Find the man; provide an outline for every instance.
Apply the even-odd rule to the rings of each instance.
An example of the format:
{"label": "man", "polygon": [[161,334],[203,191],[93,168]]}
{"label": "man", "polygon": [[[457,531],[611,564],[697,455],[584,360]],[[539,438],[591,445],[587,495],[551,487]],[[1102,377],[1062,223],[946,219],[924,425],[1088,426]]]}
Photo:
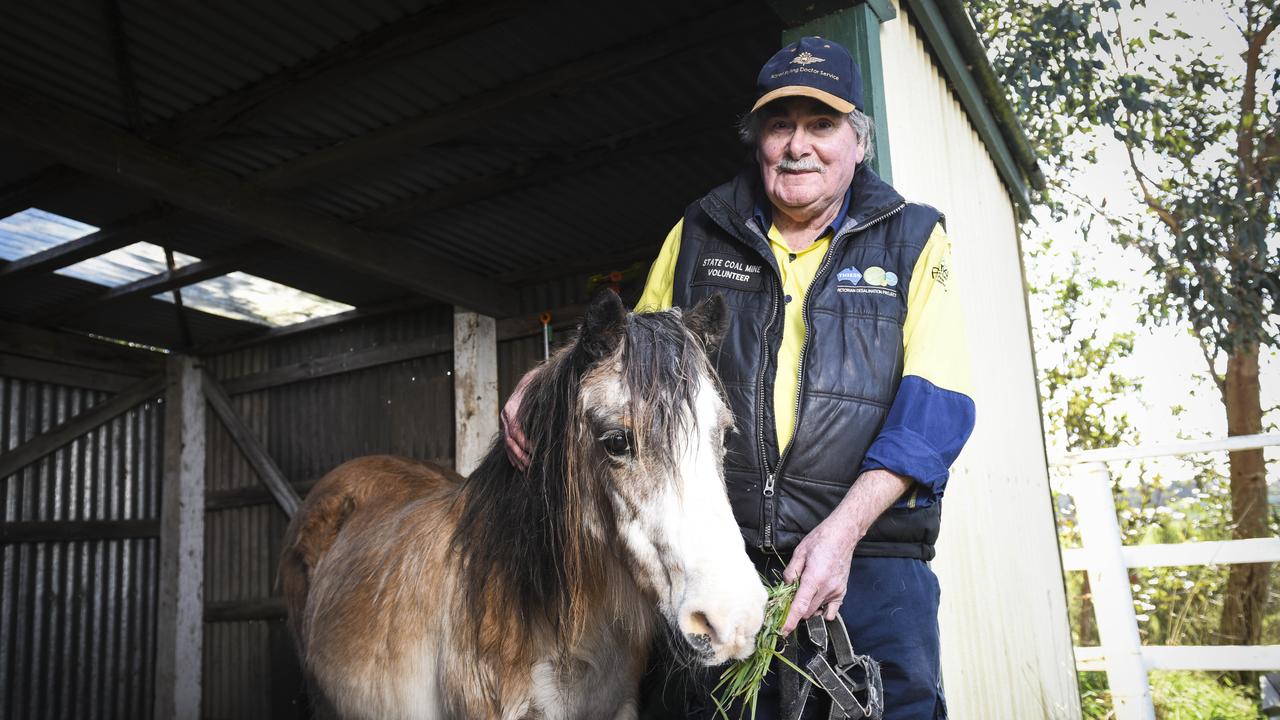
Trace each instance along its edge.
{"label": "man", "polygon": [[[776,53],[758,74],[756,102],[741,124],[741,136],[755,149],[755,166],[691,205],[666,239],[636,309],[688,307],[712,293],[722,293],[731,309],[731,325],[715,360],[739,430],[726,440],[725,473],[728,493],[750,553],[763,571],[775,556],[785,560],[784,578],[801,582],[783,632],[815,614],[843,617],[855,650],[881,662],[887,718],[945,718],[939,668],[937,580],[930,569],[949,469],[972,430],[975,413],[969,394],[968,354],[948,243],[937,210],[908,202],[864,165],[871,152],[871,121],[863,112],[862,82],[855,63],[844,47],[819,37],[806,37]],[[776,682],[763,693],[758,717],[779,717]],[[518,432],[510,431],[520,392],[503,412],[513,458],[520,455]]]}

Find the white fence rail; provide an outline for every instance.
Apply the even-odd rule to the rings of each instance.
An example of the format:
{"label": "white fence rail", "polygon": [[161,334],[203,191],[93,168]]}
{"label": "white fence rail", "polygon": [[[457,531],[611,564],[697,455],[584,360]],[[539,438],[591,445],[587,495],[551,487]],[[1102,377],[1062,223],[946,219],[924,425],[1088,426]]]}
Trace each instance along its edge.
{"label": "white fence rail", "polygon": [[[1280,562],[1280,538],[1257,538],[1227,541],[1194,542],[1170,544],[1155,544],[1136,546],[1123,546],[1121,551],[1127,568],[1240,564]],[[1087,570],[1089,553],[1082,548],[1064,550],[1062,554],[1064,570]]]}
{"label": "white fence rail", "polygon": [[1148,680],[1150,670],[1238,670],[1259,671],[1280,670],[1280,646],[1141,646],[1128,568],[1280,562],[1280,537],[1209,542],[1131,546],[1123,545],[1106,462],[1211,452],[1247,450],[1280,445],[1280,434],[1235,436],[1227,439],[1129,448],[1115,448],[1066,454],[1054,459],[1051,464],[1071,469],[1065,490],[1073,496],[1083,547],[1063,551],[1064,570],[1084,570],[1088,573],[1101,647],[1075,647],[1078,670],[1106,670],[1117,720],[1154,720],[1155,716]]}

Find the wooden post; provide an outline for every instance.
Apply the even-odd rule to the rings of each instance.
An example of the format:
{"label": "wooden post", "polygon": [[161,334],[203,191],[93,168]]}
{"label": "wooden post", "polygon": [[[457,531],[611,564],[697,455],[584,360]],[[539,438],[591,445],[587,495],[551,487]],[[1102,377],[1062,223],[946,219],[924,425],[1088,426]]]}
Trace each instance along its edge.
{"label": "wooden post", "polygon": [[1083,546],[1088,556],[1088,575],[1093,594],[1100,643],[1102,647],[1117,720],[1154,720],[1155,716],[1137,623],[1129,576],[1108,470],[1103,463],[1086,463],[1073,467],[1070,490],[1075,502]]}
{"label": "wooden post", "polygon": [[160,552],[154,714],[156,718],[199,719],[201,708],[203,566],[206,416],[202,373],[193,357],[173,355],[167,365],[168,384],[165,399],[164,470],[160,523]]}
{"label": "wooden post", "polygon": [[496,324],[494,318],[455,307],[454,319],[453,372],[455,395],[455,469],[459,474],[468,475],[479,463],[498,431],[498,400],[496,338]]}

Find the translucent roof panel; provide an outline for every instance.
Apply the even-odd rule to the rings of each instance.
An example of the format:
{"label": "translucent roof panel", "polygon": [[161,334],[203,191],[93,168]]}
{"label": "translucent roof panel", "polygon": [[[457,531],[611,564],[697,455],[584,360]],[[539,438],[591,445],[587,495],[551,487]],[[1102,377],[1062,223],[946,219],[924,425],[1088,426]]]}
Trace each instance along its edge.
{"label": "translucent roof panel", "polygon": [[[278,327],[350,310],[352,306],[308,293],[301,290],[242,272],[234,272],[181,289],[184,305],[219,315]],[[155,296],[159,299],[173,300],[171,292]]]}
{"label": "translucent roof panel", "polygon": [[[80,238],[97,231],[97,227],[35,208],[32,208],[0,220],[0,259],[11,260],[19,259]],[[57,274],[111,287],[135,281],[165,271],[167,267],[163,249],[150,243],[140,242],[55,270]],[[175,265],[180,268],[198,259],[175,251]]]}
{"label": "translucent roof panel", "polygon": [[[106,286],[114,287],[165,272],[168,268],[163,247],[146,242],[138,242],[57,270],[56,273]],[[198,258],[174,251],[175,266],[179,268],[197,261]]]}
{"label": "translucent roof panel", "polygon": [[30,208],[0,220],[0,259],[9,261],[16,260],[96,232],[100,228],[34,208]]}
{"label": "translucent roof panel", "polygon": [[[352,306],[330,300],[262,278],[240,272],[235,272],[182,288],[184,306],[217,315],[272,326],[281,326],[351,310]],[[98,228],[63,216],[32,208],[0,220],[0,260],[16,260],[96,232]],[[114,287],[165,272],[168,268],[163,248],[148,242],[138,242],[60,269],[55,273],[103,286]],[[196,257],[174,251],[175,266],[179,268],[198,261]],[[173,303],[173,292],[165,292],[152,297]]]}

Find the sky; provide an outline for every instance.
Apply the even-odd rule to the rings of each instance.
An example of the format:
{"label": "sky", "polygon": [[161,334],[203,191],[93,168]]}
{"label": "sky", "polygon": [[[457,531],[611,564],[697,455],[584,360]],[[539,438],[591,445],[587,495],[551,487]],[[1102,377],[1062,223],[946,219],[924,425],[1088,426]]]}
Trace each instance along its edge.
{"label": "sky", "polygon": [[[1226,431],[1225,413],[1218,392],[1206,372],[1206,363],[1195,339],[1187,333],[1184,325],[1153,327],[1139,323],[1139,304],[1150,279],[1142,275],[1147,265],[1136,251],[1126,250],[1111,241],[1106,223],[1095,222],[1086,248],[1097,251],[1091,270],[1099,277],[1119,281],[1120,291],[1109,297],[1108,317],[1099,323],[1104,335],[1125,331],[1136,332],[1134,353],[1115,365],[1120,373],[1142,379],[1143,389],[1124,398],[1118,408],[1128,413],[1144,444],[1162,444],[1184,438],[1225,437]],[[1147,17],[1134,20],[1133,29],[1148,28],[1151,17],[1162,17],[1165,29],[1179,28],[1193,36],[1178,50],[1189,56],[1201,52],[1221,56],[1226,66],[1243,70],[1244,41],[1217,3],[1198,0],[1149,0]],[[1072,190],[1119,214],[1143,212],[1134,192],[1126,157],[1118,143],[1105,136],[1098,147],[1099,162],[1081,173],[1072,184]],[[1054,241],[1057,267],[1064,270],[1072,248],[1085,248],[1077,219],[1054,224],[1042,210],[1038,217]],[[1263,409],[1280,407],[1280,353],[1270,349],[1261,357],[1262,401]],[[1268,476],[1275,484],[1279,463],[1271,462]],[[1280,459],[1280,450],[1267,450],[1268,459]],[[1175,416],[1172,406],[1182,406],[1186,411]],[[1280,422],[1280,412],[1274,412],[1269,419]],[[1280,41],[1273,37],[1270,46],[1275,47]]]}

